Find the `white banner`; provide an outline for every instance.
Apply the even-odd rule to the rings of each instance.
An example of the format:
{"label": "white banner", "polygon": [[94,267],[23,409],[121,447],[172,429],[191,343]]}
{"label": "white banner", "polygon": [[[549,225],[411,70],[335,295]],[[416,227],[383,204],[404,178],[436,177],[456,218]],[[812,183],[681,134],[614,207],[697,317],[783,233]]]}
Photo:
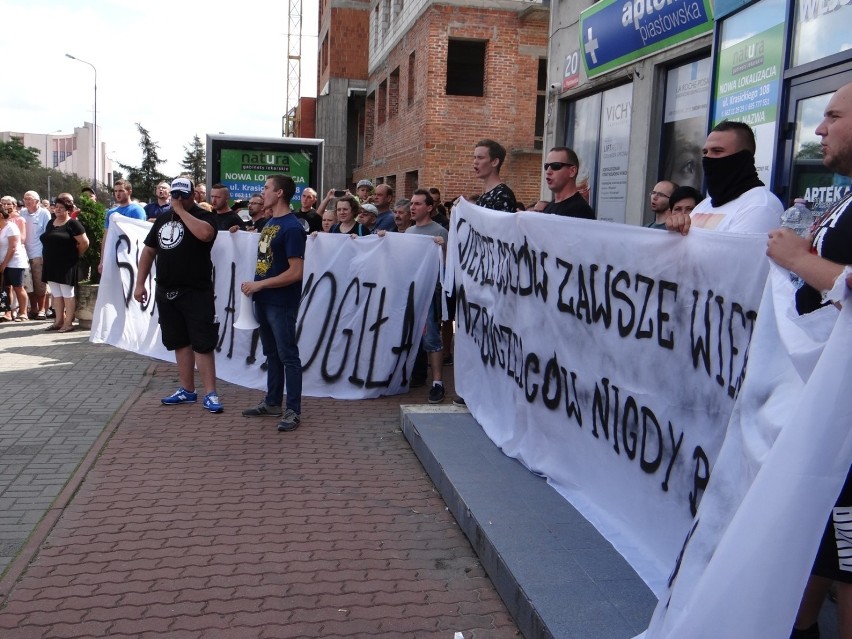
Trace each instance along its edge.
{"label": "white banner", "polygon": [[462,202],[455,212],[448,250],[448,273],[452,270],[458,287],[455,380],[457,390],[492,440],[506,453],[542,475],[598,528],[656,593],[662,593],[722,445],[726,425],[742,385],[750,340],[768,267],[764,237],[714,233],[694,228],[687,237],[655,230],[530,213],[505,215]]}
{"label": "white banner", "polygon": [[[371,236],[354,240],[346,235],[321,234],[307,241],[303,293],[297,328],[303,368],[303,395],[342,398],[366,398],[405,392],[440,269],[441,250],[429,237],[390,233],[383,238]],[[139,260],[150,223],[115,216],[111,222],[104,253],[104,266],[90,338],[93,342],[109,344],[173,363],[174,356],[162,346],[153,293],[148,304],[141,306],[132,297]],[[217,378],[256,389],[266,389],[266,373],[259,368],[265,359],[255,331],[239,330],[232,327],[240,306],[239,284],[254,278],[258,235],[244,232],[230,233],[220,232],[213,247],[214,281],[220,336],[216,354]],[[156,271],[154,267],[148,286],[152,292]]]}
{"label": "white banner", "polygon": [[847,303],[840,314],[832,305],[800,318],[792,307],[793,291],[788,274],[774,266],[760,309],[760,317],[750,349],[749,373],[734,412],[707,493],[686,536],[683,552],[674,566],[667,591],[663,593],[645,639],[789,637],[825,524],[847,475],[852,457],[852,394],[847,390],[852,374],[852,303]]}

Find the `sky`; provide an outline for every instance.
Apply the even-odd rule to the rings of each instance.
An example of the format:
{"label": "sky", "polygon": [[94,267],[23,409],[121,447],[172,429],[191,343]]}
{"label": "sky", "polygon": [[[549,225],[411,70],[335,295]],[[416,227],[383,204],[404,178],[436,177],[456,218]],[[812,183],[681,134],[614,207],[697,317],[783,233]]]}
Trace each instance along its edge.
{"label": "sky", "polygon": [[[145,127],[159,147],[160,170],[169,177],[180,173],[185,150],[197,133],[204,144],[206,133],[261,137],[279,137],[285,111],[289,21],[287,0],[243,0],[226,5],[197,0],[87,0],[0,0],[0,22],[19,35],[0,44],[1,89],[0,94],[0,130],[60,135],[93,120],[94,72],[90,66],[64,56],[68,53],[97,67],[97,115],[100,141],[105,142],[107,156],[115,161],[139,167],[142,158],[136,122]],[[316,97],[318,0],[302,0],[301,97]]]}

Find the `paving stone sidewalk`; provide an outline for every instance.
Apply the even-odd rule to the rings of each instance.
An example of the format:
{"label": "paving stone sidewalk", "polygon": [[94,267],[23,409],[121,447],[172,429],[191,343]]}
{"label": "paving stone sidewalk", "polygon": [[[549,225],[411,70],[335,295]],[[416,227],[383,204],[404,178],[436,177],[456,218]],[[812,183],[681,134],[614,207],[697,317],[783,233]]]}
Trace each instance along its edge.
{"label": "paving stone sidewalk", "polygon": [[61,334],[44,331],[48,322],[0,323],[0,474],[0,573],[6,570],[40,520],[50,513],[50,507],[110,420],[128,397],[137,392],[151,361],[110,347],[89,344],[87,330]]}
{"label": "paving stone sidewalk", "polygon": [[[262,393],[222,383],[219,389],[226,411],[210,416],[198,405],[161,407],[158,400],[177,386],[175,366],[157,362],[149,379],[141,374],[151,360],[114,350],[124,362],[111,377],[136,371],[145,388],[138,400],[128,407],[105,447],[0,610],[0,637],[55,637],[267,637],[508,638],[520,635],[469,544],[401,433],[399,404],[425,402],[426,388],[398,397],[359,401],[304,398],[302,426],[296,432],[277,434],[274,418],[244,419],[239,411],[261,400]],[[85,390],[69,379],[67,393],[55,397],[78,401],[76,410],[90,413],[90,403],[105,415],[109,409],[90,399],[111,395],[102,385]],[[79,346],[81,361],[105,346]],[[49,392],[65,378],[59,375],[43,389]]]}

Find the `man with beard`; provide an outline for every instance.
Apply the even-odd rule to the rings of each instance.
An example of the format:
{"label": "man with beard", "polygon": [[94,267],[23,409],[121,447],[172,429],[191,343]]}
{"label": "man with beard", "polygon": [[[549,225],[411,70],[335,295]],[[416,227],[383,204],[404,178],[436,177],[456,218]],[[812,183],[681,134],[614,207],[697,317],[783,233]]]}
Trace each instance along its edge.
{"label": "man with beard", "polygon": [[[769,233],[767,255],[779,265],[796,273],[805,283],[796,292],[796,309],[800,315],[810,313],[831,302],[838,304],[844,299],[843,280],[851,287],[847,265],[852,264],[852,193],[849,193],[825,212],[812,228],[812,236],[802,239],[790,229],[780,228]],[[820,635],[817,619],[832,582],[836,583],[836,597],[841,638],[852,636],[852,561],[849,556],[849,544],[852,528],[848,514],[852,508],[852,467],[829,515],[790,639],[818,639]],[[837,90],[826,107],[824,119],[816,129],[825,166],[836,174],[852,177],[852,82]],[[849,357],[838,352],[837,357]]]}
{"label": "man with beard", "polygon": [[686,235],[691,225],[718,231],[748,233],[764,233],[779,226],[783,208],[780,201],[758,178],[754,160],[756,145],[753,131],[746,123],[725,121],[718,124],[709,134],[703,148],[702,164],[707,185],[708,197],[698,204],[691,214],[672,214],[666,221],[666,228]]}

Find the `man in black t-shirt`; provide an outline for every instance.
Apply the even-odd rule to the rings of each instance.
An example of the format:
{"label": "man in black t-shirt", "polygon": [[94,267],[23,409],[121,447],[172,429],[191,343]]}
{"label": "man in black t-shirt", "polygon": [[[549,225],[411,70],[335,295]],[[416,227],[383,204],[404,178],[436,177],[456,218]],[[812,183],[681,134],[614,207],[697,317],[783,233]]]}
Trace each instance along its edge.
{"label": "man in black t-shirt", "polygon": [[222,184],[214,184],[211,189],[211,204],[216,215],[215,222],[218,230],[227,230],[234,233],[238,230],[245,230],[245,223],[242,219],[239,214],[232,210],[229,203],[230,197],[230,193],[228,187]]}
{"label": "man in black t-shirt", "polygon": [[[848,272],[844,266],[852,264],[852,190],[829,208],[811,228],[808,238],[801,238],[788,228],[775,229],[769,233],[767,255],[781,266],[797,274],[805,283],[796,291],[796,308],[800,315],[813,312],[823,305],[848,299],[843,289],[843,279],[850,286]],[[852,466],[850,468],[834,507],[829,513],[807,586],[798,611],[791,639],[812,639],[820,636],[817,619],[832,582],[835,587],[841,637],[852,636],[852,562],[849,557],[849,540],[852,530],[848,515],[852,505]],[[842,176],[852,177],[852,82],[837,90],[826,105],[824,118],[814,132],[819,136],[824,166]],[[837,353],[835,357],[850,357],[848,353]],[[791,526],[799,522],[786,522]]]}
{"label": "man in black t-shirt", "polygon": [[589,219],[596,219],[595,213],[583,197],[577,188],[576,181],[579,168],[579,159],[574,151],[567,147],[554,147],[548,153],[544,165],[545,177],[548,187],[553,192],[553,200],[544,208],[544,212],[569,217]]}
{"label": "man in black t-shirt", "polygon": [[211,253],[217,233],[215,217],[194,204],[192,182],[187,178],[177,178],[171,184],[172,209],[158,216],[144,242],[145,246],[140,257],[134,297],[146,309],[149,301],[146,284],[155,260],[157,265],[155,298],[158,307],[162,341],[167,350],[174,351],[181,386],[174,394],[160,400],[165,406],[196,402],[194,371],[196,362],[206,391],[203,403],[204,408],[213,413],[221,413],[223,409],[217,393],[214,351],[218,338],[218,324],[215,320],[215,313]]}
{"label": "man in black t-shirt", "polygon": [[307,187],[301,192],[301,209],[295,212],[296,219],[299,219],[305,229],[306,235],[314,232],[318,232],[322,230],[322,218],[315,209],[318,198],[317,193],[313,188]]}

